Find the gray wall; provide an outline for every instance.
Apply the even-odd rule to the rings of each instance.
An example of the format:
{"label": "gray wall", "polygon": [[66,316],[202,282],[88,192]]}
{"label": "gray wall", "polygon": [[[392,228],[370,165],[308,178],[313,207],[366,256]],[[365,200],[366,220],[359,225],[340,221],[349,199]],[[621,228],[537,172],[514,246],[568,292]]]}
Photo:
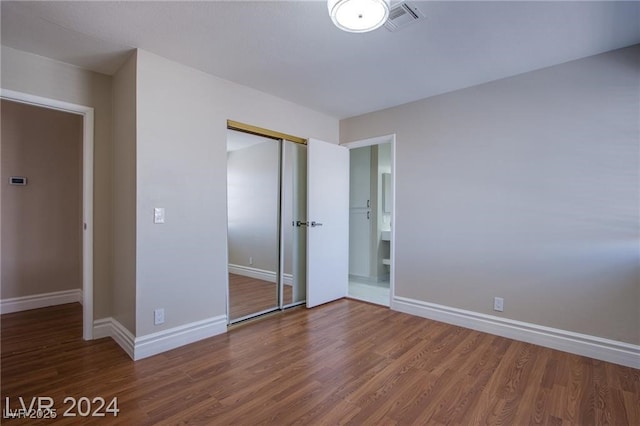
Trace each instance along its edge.
{"label": "gray wall", "polygon": [[[278,207],[279,179],[279,141],[268,140],[247,148],[236,150],[228,153],[227,167],[228,183],[228,228],[229,264],[252,267],[273,273],[275,277],[278,267]],[[253,264],[249,265],[249,257],[253,258]]]}
{"label": "gray wall", "polygon": [[82,105],[94,107],[94,257],[93,261],[94,303],[94,318],[103,318],[110,315],[110,303],[112,232],[112,156],[111,133],[112,126],[111,77],[88,71],[39,56],[1,46],[1,88],[7,89]]}
{"label": "gray wall", "polygon": [[[278,178],[280,163],[279,141],[252,135],[244,135],[243,138],[252,138],[263,143],[231,151],[227,155],[227,183],[229,264],[254,268],[272,273],[274,283],[278,266]],[[306,232],[304,228],[296,228],[291,225],[294,220],[306,220],[306,146],[285,140],[282,145],[284,160],[282,171],[281,198],[283,269],[285,276],[285,284],[292,284],[292,276],[295,268],[297,288],[296,295],[301,295],[305,269],[299,260],[305,263]],[[239,132],[229,131],[230,137]],[[249,264],[249,257],[253,259],[253,264]]]}
{"label": "gray wall", "polygon": [[[397,135],[395,295],[630,343],[640,344],[639,181],[640,46],[635,46],[341,121],[339,134],[344,142],[393,133]],[[505,297],[504,313],[492,311],[493,296]]]}

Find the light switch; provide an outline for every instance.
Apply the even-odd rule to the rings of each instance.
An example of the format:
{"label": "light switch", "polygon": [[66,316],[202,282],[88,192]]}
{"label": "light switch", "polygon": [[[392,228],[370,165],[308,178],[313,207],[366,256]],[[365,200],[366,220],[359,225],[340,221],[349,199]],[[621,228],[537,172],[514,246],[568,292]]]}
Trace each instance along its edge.
{"label": "light switch", "polygon": [[163,208],[154,208],[154,223],[157,224],[161,224],[165,223],[165,209]]}

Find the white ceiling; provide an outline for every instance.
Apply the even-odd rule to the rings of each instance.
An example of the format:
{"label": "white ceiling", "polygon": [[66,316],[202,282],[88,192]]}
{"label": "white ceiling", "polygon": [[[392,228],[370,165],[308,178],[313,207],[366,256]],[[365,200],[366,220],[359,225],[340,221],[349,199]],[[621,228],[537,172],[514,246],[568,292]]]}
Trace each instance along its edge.
{"label": "white ceiling", "polygon": [[413,2],[428,18],[394,33],[382,28],[366,34],[345,33],[334,27],[327,13],[326,1],[222,1],[66,2],[1,2],[1,41],[3,45],[34,53],[103,73],[114,74],[131,48],[137,47],[226,79],[263,91],[339,118],[346,118],[619,48],[640,43],[640,2],[576,2],[536,1],[532,2],[426,1]]}

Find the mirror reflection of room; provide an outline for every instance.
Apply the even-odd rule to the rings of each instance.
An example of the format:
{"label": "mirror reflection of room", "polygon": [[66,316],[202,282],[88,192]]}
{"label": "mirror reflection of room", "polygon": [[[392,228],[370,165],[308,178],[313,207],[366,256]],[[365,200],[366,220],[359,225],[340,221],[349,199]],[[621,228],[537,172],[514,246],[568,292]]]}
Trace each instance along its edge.
{"label": "mirror reflection of room", "polygon": [[306,221],[306,145],[264,137],[228,129],[227,138],[227,186],[228,226],[229,302],[229,321],[234,322],[305,302],[306,294],[306,227],[295,224]]}
{"label": "mirror reflection of room", "polygon": [[300,304],[306,302],[306,261],[307,227],[301,223],[307,221],[307,149],[305,145],[284,140],[283,145],[281,198],[282,249],[283,285],[283,303],[284,307]]}

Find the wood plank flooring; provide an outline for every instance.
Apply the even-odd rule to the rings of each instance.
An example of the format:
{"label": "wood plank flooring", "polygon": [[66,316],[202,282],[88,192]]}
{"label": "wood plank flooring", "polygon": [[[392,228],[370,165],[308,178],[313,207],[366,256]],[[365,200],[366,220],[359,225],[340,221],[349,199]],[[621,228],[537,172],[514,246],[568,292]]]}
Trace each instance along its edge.
{"label": "wood plank flooring", "polygon": [[70,304],[1,316],[1,391],[3,410],[5,397],[10,397],[11,408],[18,408],[17,397],[48,396],[54,398],[56,408],[62,413],[64,397],[118,397],[119,415],[97,418],[63,417],[47,420],[2,420],[8,424],[72,424],[175,425],[179,424],[300,425],[352,424],[357,425],[491,424],[640,425],[640,370],[632,369],[415,317],[353,300],[342,300],[312,309],[298,308],[234,328],[227,333],[133,363],[110,338],[87,342],[81,340],[81,306]]}
{"label": "wood plank flooring", "polygon": [[[275,283],[235,274],[229,274],[229,299],[230,319],[237,319],[248,315],[270,309],[278,306],[277,291],[277,287]],[[284,285],[284,305],[292,303],[292,288],[288,285]]]}

